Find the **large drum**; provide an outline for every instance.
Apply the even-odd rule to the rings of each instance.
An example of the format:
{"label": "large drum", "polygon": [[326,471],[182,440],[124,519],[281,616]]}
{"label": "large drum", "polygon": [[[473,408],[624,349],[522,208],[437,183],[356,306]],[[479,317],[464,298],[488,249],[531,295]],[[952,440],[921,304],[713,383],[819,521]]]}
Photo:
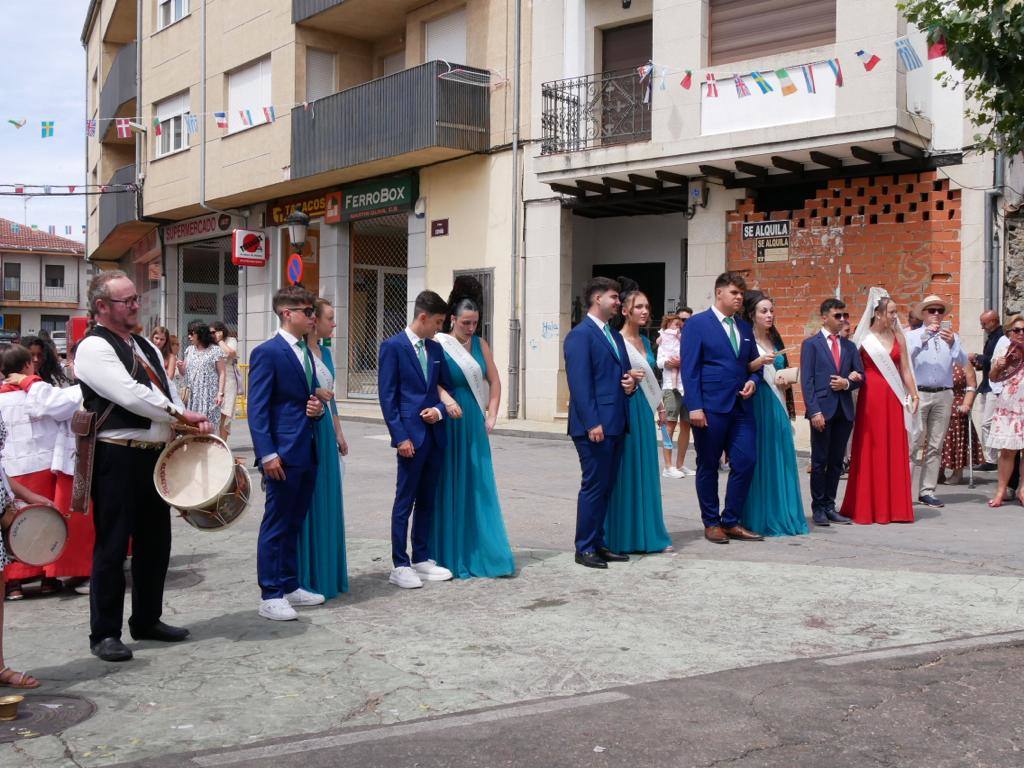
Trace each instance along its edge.
{"label": "large drum", "polygon": [[237,521],[248,506],[251,488],[248,474],[244,467],[236,463],[226,443],[214,435],[194,435],[181,437],[167,446],[158,459],[154,472],[154,482],[158,493],[167,504],[176,509],[189,524],[201,531],[212,531],[224,529]]}
{"label": "large drum", "polygon": [[68,538],[68,528],[65,519],[57,509],[45,504],[22,505],[18,504],[9,518],[11,522],[4,532],[5,547],[14,559],[27,565],[39,567],[51,564],[61,556]]}

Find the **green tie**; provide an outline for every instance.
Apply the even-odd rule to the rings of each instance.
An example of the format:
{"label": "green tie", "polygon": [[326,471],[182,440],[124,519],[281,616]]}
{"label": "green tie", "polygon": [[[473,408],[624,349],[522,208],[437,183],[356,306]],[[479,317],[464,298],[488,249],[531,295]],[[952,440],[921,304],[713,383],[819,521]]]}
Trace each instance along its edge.
{"label": "green tie", "polygon": [[617,359],[621,360],[620,354],[615,343],[610,331],[609,327],[606,323],[603,327],[604,334],[610,344],[615,355]]}
{"label": "green tie", "polygon": [[307,385],[307,389],[312,391],[313,375],[313,367],[310,353],[306,341],[303,339],[298,339],[297,344],[298,348],[303,351],[304,368]]}
{"label": "green tie", "polygon": [[425,350],[425,343],[423,339],[419,339],[416,343],[416,348],[417,354],[425,381],[427,380],[428,362],[427,356]]}
{"label": "green tie", "polygon": [[736,331],[734,318],[730,317],[724,318],[724,322],[728,324],[729,328],[729,334],[730,342],[734,350],[734,354],[738,357],[740,348],[739,341]]}

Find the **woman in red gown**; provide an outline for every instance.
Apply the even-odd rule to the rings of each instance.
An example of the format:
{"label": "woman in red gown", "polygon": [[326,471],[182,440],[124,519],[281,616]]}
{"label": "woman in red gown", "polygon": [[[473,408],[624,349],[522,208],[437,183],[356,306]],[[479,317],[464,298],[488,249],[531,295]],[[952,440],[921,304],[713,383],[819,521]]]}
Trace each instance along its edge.
{"label": "woman in red gown", "polygon": [[[873,309],[867,334],[858,328],[865,375],[858,397],[849,476],[841,512],[858,524],[912,523],[914,519],[912,502],[909,447],[903,398],[907,398],[910,413],[916,412],[918,399],[916,385],[905,354],[906,344],[898,323],[896,303],[882,292],[876,297],[872,288]],[[899,396],[871,355],[887,355],[895,368],[883,364],[902,386]]]}

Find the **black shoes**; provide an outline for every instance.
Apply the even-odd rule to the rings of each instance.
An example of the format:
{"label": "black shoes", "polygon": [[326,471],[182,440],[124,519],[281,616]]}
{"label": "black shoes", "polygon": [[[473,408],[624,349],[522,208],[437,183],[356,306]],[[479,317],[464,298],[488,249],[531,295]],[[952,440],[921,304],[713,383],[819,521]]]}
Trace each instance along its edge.
{"label": "black shoes", "polygon": [[596,552],[597,556],[606,562],[628,562],[630,558],[628,555],[621,554],[617,554],[605,547],[599,547]]}
{"label": "black shoes", "polygon": [[825,514],[829,522],[844,525],[848,525],[852,524],[852,520],[832,509],[825,511]]}
{"label": "black shoes", "polygon": [[816,526],[827,527],[830,525],[829,519],[824,512],[813,511],[812,514],[812,521]]}
{"label": "black shoes", "polygon": [[186,639],[190,633],[189,629],[170,626],[160,621],[145,630],[141,630],[130,627],[130,633],[133,639],[138,640],[153,640],[163,642],[180,642]]}
{"label": "black shoes", "polygon": [[923,504],[931,508],[944,508],[944,503],[936,497],[931,495],[924,495],[919,497],[918,501]]}
{"label": "black shoes", "polygon": [[117,638],[112,637],[108,637],[91,646],[91,653],[104,661],[111,662],[119,662],[131,660],[134,657],[132,651]]}
{"label": "black shoes", "polygon": [[984,462],[974,466],[973,469],[977,472],[981,471],[986,472],[996,471],[998,468],[997,464],[990,462]]}
{"label": "black shoes", "polygon": [[607,569],[608,567],[607,563],[595,553],[577,553],[575,555],[575,562],[588,568]]}

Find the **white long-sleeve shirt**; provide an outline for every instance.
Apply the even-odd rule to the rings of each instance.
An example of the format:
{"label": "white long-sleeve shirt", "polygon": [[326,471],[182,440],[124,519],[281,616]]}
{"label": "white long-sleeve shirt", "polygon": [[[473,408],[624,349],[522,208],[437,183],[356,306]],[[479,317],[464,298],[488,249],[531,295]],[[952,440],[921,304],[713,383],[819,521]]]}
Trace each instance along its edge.
{"label": "white long-sleeve shirt", "polygon": [[27,392],[22,390],[0,393],[0,414],[8,428],[8,438],[3,448],[2,457],[3,468],[8,476],[18,477],[45,470],[55,470],[70,475],[74,474],[75,458],[75,442],[69,428],[71,417],[81,407],[82,397],[80,387],[56,388],[45,382],[36,381]]}
{"label": "white long-sleeve shirt", "polygon": [[[89,336],[79,344],[75,357],[75,376],[102,397],[130,412],[150,420],[150,429],[100,429],[98,437],[114,439],[128,439],[151,442],[168,442],[174,437],[170,424],[176,419],[167,409],[171,408],[178,414],[185,412],[173,381],[168,380],[170,398],[166,397],[157,387],[148,387],[134,380],[110,344],[103,337]],[[133,338],[132,346],[136,354],[148,364],[148,360]],[[144,340],[148,344],[159,353],[151,342]]]}

